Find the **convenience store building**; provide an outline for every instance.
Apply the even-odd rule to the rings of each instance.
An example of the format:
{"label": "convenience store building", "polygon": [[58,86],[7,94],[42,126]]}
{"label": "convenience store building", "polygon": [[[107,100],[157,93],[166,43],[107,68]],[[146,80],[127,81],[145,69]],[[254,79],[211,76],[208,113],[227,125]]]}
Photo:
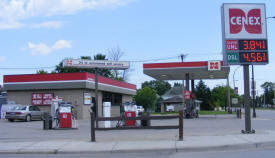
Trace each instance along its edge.
{"label": "convenience store building", "polygon": [[[70,73],[48,74],[35,74],[13,75],[5,75],[3,82],[4,88],[7,92],[7,100],[14,101],[18,104],[27,105],[37,105],[41,110],[46,111],[50,111],[51,99],[57,96],[62,98],[65,102],[72,102],[72,104],[76,106],[76,108],[78,119],[86,119],[90,117],[89,113],[89,109],[93,105],[93,101],[95,96],[95,75],[90,73],[82,72],[80,73]],[[103,102],[111,102],[111,116],[119,116],[122,103],[132,101],[132,96],[136,94],[136,85],[107,78],[106,77],[98,76],[98,83],[99,109],[98,107],[99,116],[102,116],[102,106]]]}

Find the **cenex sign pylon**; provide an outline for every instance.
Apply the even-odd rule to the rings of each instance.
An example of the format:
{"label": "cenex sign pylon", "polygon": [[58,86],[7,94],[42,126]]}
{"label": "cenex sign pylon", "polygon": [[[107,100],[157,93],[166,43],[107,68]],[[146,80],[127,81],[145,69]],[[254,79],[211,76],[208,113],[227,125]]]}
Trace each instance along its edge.
{"label": "cenex sign pylon", "polygon": [[225,64],[232,65],[250,64],[263,65],[268,64],[268,53],[267,36],[266,21],[265,8],[265,4],[222,4],[222,19],[223,41],[223,59]]}

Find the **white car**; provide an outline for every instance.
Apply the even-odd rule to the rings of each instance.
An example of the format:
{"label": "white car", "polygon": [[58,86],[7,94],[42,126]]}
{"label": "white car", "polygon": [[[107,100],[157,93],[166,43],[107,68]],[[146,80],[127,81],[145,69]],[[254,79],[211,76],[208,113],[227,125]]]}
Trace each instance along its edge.
{"label": "white car", "polygon": [[139,114],[144,112],[144,108],[141,106],[137,106],[136,109],[137,113]]}
{"label": "white car", "polygon": [[40,120],[42,120],[43,114],[43,112],[36,106],[17,106],[12,109],[6,112],[5,119],[8,119],[8,121],[13,122],[15,120],[26,120],[24,121],[28,122],[35,119]]}

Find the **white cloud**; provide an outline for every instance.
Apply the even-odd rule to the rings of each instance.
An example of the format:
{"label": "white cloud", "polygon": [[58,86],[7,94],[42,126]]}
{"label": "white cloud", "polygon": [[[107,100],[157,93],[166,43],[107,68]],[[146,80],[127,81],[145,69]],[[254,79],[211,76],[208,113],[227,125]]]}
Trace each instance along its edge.
{"label": "white cloud", "polygon": [[[73,14],[80,10],[89,9],[95,9],[107,7],[116,7],[125,5],[135,0],[0,0],[0,29],[20,28],[24,25],[29,27],[31,25],[22,24],[25,20],[37,17],[48,17],[58,15],[64,15]],[[60,23],[47,22],[43,22],[40,24],[32,24],[37,28],[40,26],[50,28],[48,27],[58,28],[61,26]],[[10,23],[11,20],[14,23]],[[16,25],[10,25],[12,24],[18,24]]]}
{"label": "white cloud", "polygon": [[60,40],[58,41],[53,45],[52,49],[56,50],[64,48],[71,48],[71,41],[64,40]]}
{"label": "white cloud", "polygon": [[51,46],[49,46],[43,43],[34,44],[34,43],[29,42],[27,48],[31,50],[31,55],[46,55],[52,53],[54,51],[66,48],[70,48],[72,47],[71,45],[71,41],[63,40],[59,40],[57,41]]}
{"label": "white cloud", "polygon": [[45,22],[29,25],[33,28],[58,28],[62,27],[63,23],[59,21],[48,21],[46,22]]}
{"label": "white cloud", "polygon": [[0,29],[12,29],[21,28],[25,26],[26,25],[19,22],[13,21],[6,21],[4,22],[0,22]]}
{"label": "white cloud", "polygon": [[4,56],[0,56],[0,63],[1,63],[5,61],[6,61],[6,57]]}

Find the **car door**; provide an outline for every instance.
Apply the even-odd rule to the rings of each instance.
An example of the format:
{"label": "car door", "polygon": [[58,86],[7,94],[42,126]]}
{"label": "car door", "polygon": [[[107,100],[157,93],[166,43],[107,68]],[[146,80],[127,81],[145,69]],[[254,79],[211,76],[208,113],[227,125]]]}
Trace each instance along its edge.
{"label": "car door", "polygon": [[32,119],[36,119],[34,108],[35,107],[31,106],[29,108],[29,114],[30,114]]}
{"label": "car door", "polygon": [[42,119],[43,112],[38,108],[40,107],[35,106],[36,116],[37,114],[37,119]]}
{"label": "car door", "polygon": [[32,119],[38,119],[40,117],[38,112],[40,111],[37,111],[35,106],[30,106],[29,109]]}

